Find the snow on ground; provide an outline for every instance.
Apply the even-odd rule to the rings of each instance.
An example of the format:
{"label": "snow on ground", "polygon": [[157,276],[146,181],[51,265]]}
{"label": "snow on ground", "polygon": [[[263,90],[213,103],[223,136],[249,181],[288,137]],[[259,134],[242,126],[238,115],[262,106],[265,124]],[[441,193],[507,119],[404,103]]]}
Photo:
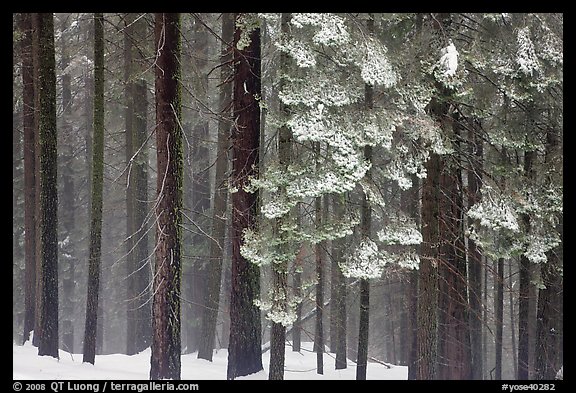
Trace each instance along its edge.
{"label": "snow on ground", "polygon": [[[28,341],[24,346],[13,344],[13,380],[20,380],[98,380],[102,379],[111,380],[149,380],[150,352],[149,348],[139,354],[130,356],[122,354],[96,355],[95,366],[88,363],[82,363],[82,354],[73,354],[60,350],[59,354],[60,360],[47,356],[37,356],[37,349]],[[334,354],[324,353],[324,375],[316,374],[316,355],[312,350],[312,342],[304,342],[301,352],[293,352],[290,346],[286,345],[285,380],[306,379],[355,379],[356,367],[352,361],[348,361],[348,368],[343,370],[334,370]],[[197,358],[197,353],[182,355],[181,376],[183,380],[226,380],[227,355],[227,349],[215,351],[212,362]],[[407,379],[407,367],[391,365],[390,370],[381,364],[370,362],[367,369],[367,379]],[[264,371],[244,377],[237,379],[267,379],[270,353],[268,350],[263,356]]]}

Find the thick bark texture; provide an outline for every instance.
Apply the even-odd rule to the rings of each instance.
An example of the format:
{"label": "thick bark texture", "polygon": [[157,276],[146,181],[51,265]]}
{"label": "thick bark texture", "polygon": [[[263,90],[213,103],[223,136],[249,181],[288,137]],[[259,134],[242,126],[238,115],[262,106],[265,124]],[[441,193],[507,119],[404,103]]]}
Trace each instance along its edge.
{"label": "thick bark texture", "polygon": [[181,277],[182,171],[182,132],[180,122],[181,113],[180,68],[181,39],[180,32],[180,13],[156,13],[155,18],[155,33],[156,49],[158,54],[155,77],[156,107],[157,178],[156,237],[155,267],[152,314],[152,345],[150,379],[181,379],[181,338],[181,307],[180,303]]}
{"label": "thick bark texture", "polygon": [[[260,273],[259,268],[244,258],[240,253],[244,229],[255,229],[258,199],[258,192],[250,193],[245,190],[251,176],[258,176],[259,159],[260,109],[258,99],[261,95],[260,67],[261,63],[260,48],[260,29],[256,28],[250,32],[243,32],[237,23],[234,35],[234,56],[233,115],[235,124],[232,130],[232,149],[233,153],[232,186],[236,190],[232,195],[232,260],[230,310],[230,332],[227,374],[227,379],[233,379],[262,370],[260,309],[253,304],[260,294]],[[249,34],[249,45],[241,49],[236,48],[242,33]],[[236,22],[242,15],[237,13],[235,17]]]}
{"label": "thick bark texture", "polygon": [[95,363],[97,330],[100,282],[101,249],[103,190],[104,127],[104,19],[102,13],[95,13],[94,18],[94,105],[93,128],[94,134],[93,141],[91,209],[90,228],[89,269],[88,276],[86,317],[83,356],[83,362]]}
{"label": "thick bark texture", "polygon": [[39,113],[38,124],[39,128],[40,168],[40,185],[39,189],[40,197],[40,243],[41,291],[36,294],[40,299],[40,312],[37,316],[39,320],[41,334],[38,344],[38,352],[40,356],[46,355],[58,358],[58,248],[57,227],[58,223],[57,210],[58,204],[57,185],[57,140],[56,117],[56,88],[53,13],[35,13],[33,17],[34,30],[38,37],[38,82],[39,90],[38,95]]}

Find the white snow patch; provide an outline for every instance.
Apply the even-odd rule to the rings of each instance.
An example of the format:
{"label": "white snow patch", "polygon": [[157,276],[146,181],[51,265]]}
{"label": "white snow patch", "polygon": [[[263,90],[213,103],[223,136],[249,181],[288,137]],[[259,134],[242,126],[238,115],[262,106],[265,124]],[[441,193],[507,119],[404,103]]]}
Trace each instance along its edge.
{"label": "white snow patch", "polygon": [[442,55],[439,62],[444,76],[454,76],[457,70],[458,66],[458,56],[459,54],[454,44],[451,42],[448,46],[442,49],[441,53]]}
{"label": "white snow patch", "polygon": [[[13,380],[22,380],[149,380],[151,350],[149,348],[138,354],[130,356],[122,354],[96,355],[95,364],[82,363],[82,354],[73,354],[60,350],[58,359],[47,356],[37,356],[37,348],[28,342],[23,345],[13,345]],[[302,342],[301,352],[293,352],[290,345],[286,345],[285,380],[330,379],[355,379],[356,365],[348,359],[348,368],[343,370],[334,370],[333,357],[325,354],[324,375],[316,374],[316,355],[312,350],[313,342]],[[212,362],[197,358],[197,352],[181,356],[181,376],[183,380],[225,380],[228,354],[226,349],[215,350]],[[407,379],[408,367],[391,365],[390,369],[378,363],[369,362],[367,370],[367,379],[381,380],[386,379]],[[237,379],[255,379],[262,380],[268,378],[270,350],[263,354],[263,371]]]}

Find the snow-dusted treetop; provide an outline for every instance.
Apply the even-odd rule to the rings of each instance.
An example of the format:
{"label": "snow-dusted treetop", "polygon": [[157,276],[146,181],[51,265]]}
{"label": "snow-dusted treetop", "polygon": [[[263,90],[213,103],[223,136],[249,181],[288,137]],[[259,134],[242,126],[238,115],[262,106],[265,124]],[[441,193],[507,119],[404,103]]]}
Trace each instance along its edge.
{"label": "snow-dusted treetop", "polygon": [[441,57],[439,61],[440,68],[444,76],[448,76],[450,77],[455,75],[458,67],[458,58],[459,54],[454,44],[451,41],[448,46],[442,49],[441,53]]}

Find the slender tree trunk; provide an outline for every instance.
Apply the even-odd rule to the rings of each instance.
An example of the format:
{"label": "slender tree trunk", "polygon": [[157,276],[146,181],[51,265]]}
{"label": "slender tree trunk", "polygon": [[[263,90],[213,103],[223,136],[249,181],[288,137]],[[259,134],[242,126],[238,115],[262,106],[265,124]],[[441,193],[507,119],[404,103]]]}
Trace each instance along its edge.
{"label": "slender tree trunk", "polygon": [[148,237],[146,225],[146,219],[149,210],[148,195],[148,149],[146,140],[147,136],[147,120],[148,102],[147,97],[148,91],[147,82],[142,79],[135,82],[133,86],[134,92],[133,137],[134,146],[139,149],[133,165],[134,177],[134,216],[133,220],[135,241],[133,257],[136,269],[133,273],[134,277],[134,291],[137,296],[135,318],[135,329],[133,333],[135,337],[134,350],[138,353],[149,347],[151,343],[151,305],[149,300],[152,295],[150,290],[151,270],[149,266],[149,256]]}
{"label": "slender tree trunk", "polygon": [[[208,272],[208,282],[206,287],[205,302],[206,306],[203,311],[201,331],[202,339],[199,344],[198,358],[212,361],[216,330],[218,311],[220,300],[220,287],[222,275],[223,254],[225,245],[224,240],[225,235],[228,189],[226,174],[228,163],[227,151],[229,144],[228,140],[231,124],[229,120],[232,91],[232,86],[230,82],[231,67],[224,65],[221,69],[220,81],[221,85],[219,98],[220,112],[221,117],[218,124],[218,147],[215,173],[214,204],[212,218],[212,230],[211,235],[213,240],[210,244],[210,256]],[[231,47],[233,38],[234,26],[233,14],[225,12],[222,16],[222,36],[224,40],[221,50],[221,64],[228,64],[232,58],[232,51]]]}
{"label": "slender tree trunk", "polygon": [[519,296],[518,319],[518,367],[517,380],[529,380],[529,348],[528,315],[529,299],[530,271],[529,266],[530,262],[525,256],[521,256],[519,265],[520,273],[519,279],[520,283]]}
{"label": "slender tree trunk", "polygon": [[102,13],[94,13],[94,127],[92,169],[92,187],[89,262],[88,285],[85,332],[83,355],[83,362],[88,362],[94,364],[95,360],[100,282],[101,246],[102,222],[102,211],[104,134],[104,19]]}
{"label": "slender tree trunk", "polygon": [[38,84],[39,88],[38,99],[39,116],[40,178],[40,185],[39,189],[40,197],[40,241],[41,291],[36,294],[41,297],[39,318],[41,334],[38,344],[38,355],[42,356],[46,355],[58,358],[58,261],[57,214],[58,200],[56,184],[57,178],[57,141],[56,118],[56,88],[53,13],[35,13],[33,17],[34,30],[38,37]]}
{"label": "slender tree trunk", "polygon": [[498,258],[497,269],[496,291],[495,308],[495,380],[502,380],[502,367],[503,323],[503,302],[504,262],[503,258]]}
{"label": "slender tree trunk", "polygon": [[181,71],[180,60],[181,56],[180,13],[155,13],[155,35],[156,49],[158,54],[155,79],[156,111],[157,179],[157,193],[156,218],[157,222],[153,305],[152,310],[152,346],[150,379],[181,379],[181,361],[180,357],[181,347],[180,335],[181,331],[181,310],[180,299],[181,287],[182,213],[182,176],[183,170],[182,153],[181,104]]}
{"label": "slender tree trunk", "polygon": [[[269,376],[269,380],[283,380],[284,378],[285,350],[286,328],[281,322],[272,322],[270,337],[270,355]],[[281,266],[273,266],[272,270],[273,279],[274,293],[276,298],[281,299],[276,307],[279,307],[281,312],[286,312],[287,304],[286,305],[287,285],[287,275],[284,269],[286,266],[284,262]]]}
{"label": "slender tree trunk", "polygon": [[331,300],[330,305],[330,314],[329,337],[329,344],[331,353],[336,353],[337,343],[338,316],[337,315],[338,309],[337,311],[338,283],[338,277],[339,267],[334,255],[329,256],[331,260],[330,269],[330,296]]}
{"label": "slender tree trunk", "polygon": [[[518,369],[517,380],[529,380],[529,368],[530,362],[529,353],[530,333],[529,329],[530,303],[531,271],[529,259],[524,254],[520,258],[520,274],[519,279],[520,283],[519,294],[519,312],[518,351]],[[533,163],[536,157],[536,152],[532,151],[526,151],[524,155],[524,170],[526,178],[531,179],[533,175]],[[523,214],[522,219],[526,233],[530,233],[530,219],[527,214]]]}
{"label": "slender tree trunk", "polygon": [[126,241],[127,291],[127,354],[131,355],[140,352],[149,346],[151,342],[151,309],[149,300],[150,294],[149,288],[150,272],[148,266],[148,238],[145,226],[145,222],[148,211],[147,201],[148,197],[148,155],[146,143],[148,102],[147,97],[147,85],[145,79],[135,80],[135,73],[136,63],[134,57],[135,48],[132,42],[145,39],[146,33],[145,19],[134,20],[134,14],[126,14],[124,34],[124,60],[126,153],[127,177],[126,195],[127,233]]}
{"label": "slender tree trunk", "polygon": [[515,317],[516,313],[514,305],[514,289],[513,291],[514,283],[513,279],[512,264],[510,260],[509,267],[508,283],[509,289],[509,297],[510,319],[510,333],[512,350],[513,362],[513,374],[515,377],[518,373],[517,344],[516,335],[517,329],[517,325]]}
{"label": "slender tree trunk", "polygon": [[124,89],[125,111],[125,139],[127,175],[126,184],[126,248],[127,300],[127,319],[126,323],[127,335],[127,346],[126,351],[127,355],[137,354],[136,345],[137,334],[136,330],[138,294],[135,289],[136,281],[134,275],[137,269],[135,262],[134,249],[135,240],[134,209],[134,186],[135,178],[132,158],[135,151],[133,139],[134,134],[133,129],[134,99],[134,86],[132,80],[133,44],[132,46],[133,32],[134,14],[126,13],[124,23]]}
{"label": "slender tree trunk", "polygon": [[[368,279],[360,278],[360,314],[357,359],[356,380],[366,380],[368,350],[369,330],[370,284]],[[371,235],[371,226],[372,222],[371,215],[371,207],[366,195],[362,195],[361,214],[361,225],[360,229],[363,239],[369,239]],[[374,101],[374,86],[365,84],[365,106],[368,112],[373,109]],[[369,14],[367,25],[368,31],[371,36],[374,36],[374,19],[373,14]],[[372,160],[372,146],[364,146],[364,159],[370,163]],[[370,168],[366,174],[366,178],[370,181],[371,177],[371,172]]]}
{"label": "slender tree trunk", "polygon": [[[284,379],[286,327],[283,323],[272,320],[270,343],[271,343],[269,374],[269,380],[280,380]],[[288,296],[287,283],[288,263],[285,261],[275,261],[272,266],[273,284],[273,309],[276,309],[282,313],[286,313],[288,306],[287,302]],[[287,172],[291,161],[292,137],[291,131],[284,123],[278,131],[278,154],[280,167],[282,171]],[[288,26],[291,16],[289,13],[282,13],[281,18],[281,29],[283,36],[289,34]],[[282,227],[286,217],[279,217],[275,220],[274,227],[275,233],[279,238],[283,239]],[[288,57],[283,51],[280,55],[280,72],[284,73],[287,68]],[[285,121],[288,115],[288,107],[281,103],[280,106],[280,112],[283,120]],[[279,251],[281,255],[286,255],[289,245],[282,242],[279,246]],[[282,75],[279,85],[279,90],[282,90],[284,85],[284,78]],[[280,189],[282,194],[286,193],[286,189]]]}
{"label": "slender tree trunk", "polygon": [[[405,285],[405,295],[407,299],[407,323],[406,340],[407,352],[406,363],[408,367],[408,380],[416,380],[417,360],[417,332],[418,328],[417,321],[418,293],[418,270],[414,270],[407,273],[407,282]],[[420,180],[416,175],[412,175],[412,188],[401,192],[401,205],[402,209],[408,216],[413,218],[418,228],[420,228],[419,199],[419,190]],[[416,252],[419,252],[419,246],[416,246]]]}
{"label": "slender tree trunk", "polygon": [[[347,290],[347,284],[346,279],[341,270],[339,263],[343,262],[344,254],[344,240],[334,243],[333,251],[334,265],[337,270],[337,287],[336,296],[332,301],[336,303],[335,309],[336,315],[336,338],[337,340],[335,366],[336,370],[347,368],[347,308],[346,304]],[[344,213],[343,201],[340,200],[341,196],[335,195],[333,198],[334,215],[336,220],[342,220]]]}
{"label": "slender tree trunk", "polygon": [[[75,197],[73,170],[74,165],[73,156],[73,133],[71,119],[72,109],[71,75],[67,73],[62,75],[62,104],[63,108],[62,123],[62,132],[64,145],[62,150],[62,191],[61,195],[62,201],[60,215],[62,222],[63,233],[61,237],[63,265],[62,270],[62,297],[63,301],[62,312],[62,345],[64,350],[73,353],[74,335],[74,309],[75,299],[74,295],[75,283],[76,246],[75,237]],[[61,29],[61,69],[65,70],[71,64],[64,32],[68,26],[63,19]]]}
{"label": "slender tree trunk", "polygon": [[[237,23],[234,35],[234,69],[233,110],[235,125],[232,129],[232,148],[233,152],[232,185],[237,191],[232,194],[232,268],[230,312],[230,331],[227,379],[233,379],[262,370],[260,309],[253,304],[260,294],[260,275],[259,268],[252,264],[241,255],[240,248],[243,242],[243,233],[245,229],[254,229],[256,223],[258,192],[248,193],[244,188],[251,176],[257,176],[259,161],[260,108],[256,97],[261,97],[260,68],[261,61],[260,52],[260,29],[256,28],[249,33],[249,45],[241,49],[237,48],[243,30]],[[243,14],[235,14],[236,22]]]}
{"label": "slender tree trunk", "polygon": [[[294,278],[293,280],[294,296],[301,299],[302,293],[302,278],[303,258],[304,248],[301,247],[296,257],[294,269]],[[300,352],[301,348],[302,313],[302,302],[298,302],[296,309],[296,320],[293,324],[292,331],[292,337],[293,341],[292,350],[294,352]],[[300,210],[298,205],[297,208],[297,226],[300,226]]]}
{"label": "slender tree trunk", "polygon": [[[315,245],[316,279],[316,294],[315,298],[316,314],[316,318],[314,342],[314,348],[313,348],[317,355],[317,374],[323,374],[323,357],[324,349],[323,318],[324,296],[323,290],[324,284],[324,271],[323,266],[324,262],[323,253],[324,242],[320,242]],[[322,224],[322,197],[315,197],[315,222],[316,228],[320,228]],[[320,153],[319,145],[317,142],[317,154]]]}
{"label": "slender tree trunk", "polygon": [[33,61],[32,56],[32,21],[30,13],[20,13],[19,18],[19,25],[22,35],[21,42],[23,100],[23,108],[24,160],[24,186],[25,194],[24,199],[25,215],[25,308],[23,342],[29,341],[30,333],[34,329],[35,321],[36,283],[36,238],[35,209],[36,201],[35,196],[36,192],[35,133],[34,114],[35,110],[34,95]]}
{"label": "slender tree trunk", "polygon": [[[482,303],[481,299],[482,289],[482,249],[470,237],[468,240],[468,267],[469,277],[468,282],[469,288],[470,322],[471,358],[472,368],[472,379],[477,380],[483,379],[482,338]],[[469,152],[473,161],[468,171],[468,207],[473,206],[481,200],[481,196],[480,192],[482,183],[483,153],[483,142],[479,134],[479,130],[474,123],[470,124],[468,136]]]}
{"label": "slender tree trunk", "polygon": [[[188,231],[183,242],[191,251],[192,261],[185,269],[185,276],[189,277],[184,284],[184,289],[190,302],[186,308],[188,312],[185,326],[186,344],[186,352],[188,353],[198,350],[202,343],[201,327],[202,323],[202,316],[206,308],[205,304],[207,287],[209,262],[207,253],[210,246],[207,242],[210,238],[198,232],[207,233],[211,230],[208,227],[207,213],[210,208],[210,165],[209,151],[206,145],[209,135],[208,121],[199,117],[192,129],[192,147],[190,152],[192,171],[190,171],[191,176],[186,176],[185,180],[191,181],[187,188],[191,188],[191,192],[185,195],[185,208],[189,210],[191,220],[199,230]],[[203,92],[208,92],[208,86],[207,65],[209,56],[208,51],[208,33],[203,24],[195,21],[193,29],[195,60],[195,65],[201,74],[196,79]]]}

